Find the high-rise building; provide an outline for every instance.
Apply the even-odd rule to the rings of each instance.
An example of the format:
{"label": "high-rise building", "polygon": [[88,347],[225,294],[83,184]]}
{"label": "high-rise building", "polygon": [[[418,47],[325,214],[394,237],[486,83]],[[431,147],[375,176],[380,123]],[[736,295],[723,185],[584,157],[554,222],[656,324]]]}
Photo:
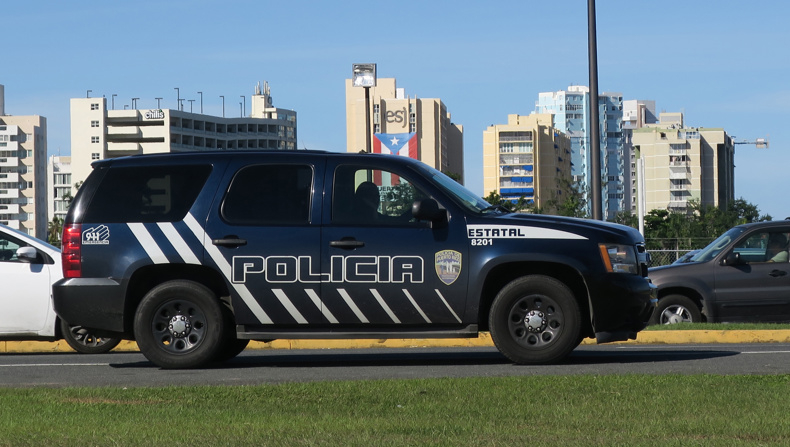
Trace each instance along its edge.
{"label": "high-rise building", "polygon": [[[388,153],[406,156],[417,159],[445,173],[456,175],[463,184],[463,126],[451,123],[451,116],[443,102],[439,99],[407,97],[404,89],[396,87],[396,80],[392,78],[378,78],[375,87],[369,87],[369,104],[365,104],[365,88],[352,86],[352,79],[345,79],[346,96],[347,152],[358,152],[368,150],[379,153]],[[370,148],[367,148],[367,132],[370,132]],[[366,125],[366,114],[370,120]]]}
{"label": "high-rise building", "polygon": [[633,146],[637,161],[644,160],[644,181],[637,181],[637,185],[644,184],[645,210],[662,209],[679,212],[690,212],[689,201],[694,200],[705,206],[725,207],[734,200],[734,145],[732,139],[723,129],[688,127],[684,125],[682,113],[660,113],[658,124],[648,124],[641,128],[633,130]]}
{"label": "high-rise building", "polygon": [[637,203],[638,205],[637,188],[637,176],[636,155],[633,149],[633,130],[644,127],[649,124],[654,124],[658,122],[655,101],[651,100],[627,100],[623,102],[623,127],[624,147],[623,152],[626,165],[624,180],[625,190],[625,207],[634,215],[638,214]]}
{"label": "high-rise building", "polygon": [[526,116],[510,114],[506,124],[491,125],[483,134],[483,158],[484,196],[495,190],[502,198],[515,202],[523,197],[528,203],[532,203],[548,212],[554,211],[551,204],[563,200],[563,195],[568,193],[571,180],[571,143],[568,136],[554,128],[553,114],[533,114]]}
{"label": "high-rise building", "polygon": [[74,184],[84,180],[91,171],[90,163],[96,160],[138,154],[210,150],[245,150],[250,149],[295,150],[297,138],[296,111],[273,107],[268,83],[264,83],[263,88],[258,84],[251,99],[252,113],[248,116],[243,116],[243,108],[238,118],[219,117],[183,111],[183,103],[179,104],[179,109],[142,109],[108,110],[106,98],[71,98],[71,159]]}
{"label": "high-rise building", "polygon": [[64,220],[75,191],[74,185],[71,180],[71,157],[67,156],[50,156],[47,165],[47,177],[49,181],[47,202],[48,214],[48,221],[52,221],[55,217]]}
{"label": "high-rise building", "polygon": [[5,114],[4,103],[4,87],[0,84],[0,223],[22,231],[41,239],[46,239],[47,222],[46,179],[47,131],[46,118],[41,116],[11,116]]}
{"label": "high-rise building", "polygon": [[[592,178],[590,152],[590,97],[589,88],[584,86],[570,86],[567,90],[561,91],[540,93],[536,105],[536,113],[551,113],[555,115],[555,127],[569,136],[571,140],[573,178],[583,191],[588,204],[588,214],[591,210],[591,189],[596,186],[589,183]],[[602,92],[599,96],[599,111],[601,178],[602,184],[598,186],[602,191],[602,210],[604,219],[613,220],[618,212],[626,209],[625,167],[623,153],[623,133],[622,129],[623,107],[622,94]]]}

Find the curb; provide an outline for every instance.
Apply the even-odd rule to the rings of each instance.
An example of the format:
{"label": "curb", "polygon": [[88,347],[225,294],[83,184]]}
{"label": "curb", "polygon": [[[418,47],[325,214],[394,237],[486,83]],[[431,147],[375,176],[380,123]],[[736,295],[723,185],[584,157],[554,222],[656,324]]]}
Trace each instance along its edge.
{"label": "curb", "polygon": [[[275,340],[271,342],[251,341],[247,349],[354,349],[377,348],[413,348],[436,347],[493,347],[494,345],[489,332],[481,332],[477,338],[443,339],[370,339],[348,340]],[[670,331],[641,331],[636,339],[612,344],[680,344],[693,343],[697,344],[736,343],[790,343],[790,330],[674,330]],[[63,340],[53,342],[31,341],[0,341],[0,353],[74,353],[71,347]],[[124,340],[112,351],[119,352],[131,352],[138,351],[137,344],[133,341]],[[581,343],[587,345],[596,344],[594,339],[586,339]]]}

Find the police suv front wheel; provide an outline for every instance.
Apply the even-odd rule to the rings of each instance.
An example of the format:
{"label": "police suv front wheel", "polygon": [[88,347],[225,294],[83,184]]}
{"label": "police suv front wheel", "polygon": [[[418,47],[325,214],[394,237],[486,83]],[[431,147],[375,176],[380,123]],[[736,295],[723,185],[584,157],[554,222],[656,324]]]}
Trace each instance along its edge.
{"label": "police suv front wheel", "polygon": [[146,294],[136,312],[134,326],[135,337],[140,350],[148,360],[163,368],[170,369],[199,367],[207,364],[215,359],[223,346],[226,322],[221,303],[213,293],[203,285],[191,281],[173,280],[159,285]]}
{"label": "police suv front wheel", "polygon": [[581,316],[579,306],[571,291],[566,285],[552,277],[540,275],[530,275],[513,280],[498,293],[493,303],[489,317],[489,328],[496,347],[509,359],[520,364],[543,364],[556,362],[564,358],[580,344]]}

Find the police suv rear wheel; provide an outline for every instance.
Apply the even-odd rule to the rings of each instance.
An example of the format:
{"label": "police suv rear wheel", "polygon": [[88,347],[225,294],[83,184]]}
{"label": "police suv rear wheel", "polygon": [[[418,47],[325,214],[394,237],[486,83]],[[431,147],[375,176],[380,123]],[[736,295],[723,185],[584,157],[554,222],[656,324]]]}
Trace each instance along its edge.
{"label": "police suv rear wheel", "polygon": [[134,325],[135,336],[140,349],[147,359],[159,366],[166,369],[191,368],[202,366],[216,359],[225,341],[225,320],[221,303],[211,291],[202,285],[191,281],[176,280],[164,283],[151,290],[143,299],[136,313]]}
{"label": "police suv rear wheel", "polygon": [[489,316],[489,325],[492,337],[497,348],[509,359],[520,364],[541,364],[557,362],[569,354],[580,342],[581,315],[578,304],[569,288],[559,281],[551,277],[540,275],[533,275],[519,278],[511,282],[500,291],[494,301]]}

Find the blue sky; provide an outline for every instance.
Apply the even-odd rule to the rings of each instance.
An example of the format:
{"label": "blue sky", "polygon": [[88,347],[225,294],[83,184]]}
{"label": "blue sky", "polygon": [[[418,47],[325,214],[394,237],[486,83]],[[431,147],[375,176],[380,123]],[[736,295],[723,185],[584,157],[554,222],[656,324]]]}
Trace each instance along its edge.
{"label": "blue sky", "polygon": [[[2,6],[0,84],[5,85],[5,112],[12,115],[41,115],[47,117],[49,155],[70,154],[69,98],[116,94],[116,109],[139,97],[137,108],[152,108],[161,96],[163,108],[176,108],[176,89],[199,110],[199,91],[203,91],[204,113],[222,115],[220,94],[225,96],[227,117],[239,112],[243,94],[248,105],[256,83],[267,80],[276,106],[298,112],[298,147],[344,152],[346,146],[344,84],[353,63],[375,62],[380,77],[394,77],[410,96],[443,99],[454,122],[464,126],[466,186],[480,195],[488,194],[482,190],[482,133],[490,124],[505,123],[508,115],[533,113],[538,93],[587,84],[587,0],[526,1],[448,1],[402,0],[397,2],[140,0],[134,2],[31,0],[7,3]],[[776,219],[790,216],[785,190],[790,176],[790,29],[787,25],[790,3],[783,0],[721,1],[693,0],[687,1],[597,0],[599,90],[622,93],[625,99],[655,99],[658,111],[683,112],[688,126],[721,127],[741,141],[769,137],[770,149],[738,144],[736,151],[736,198],[742,197]]]}

